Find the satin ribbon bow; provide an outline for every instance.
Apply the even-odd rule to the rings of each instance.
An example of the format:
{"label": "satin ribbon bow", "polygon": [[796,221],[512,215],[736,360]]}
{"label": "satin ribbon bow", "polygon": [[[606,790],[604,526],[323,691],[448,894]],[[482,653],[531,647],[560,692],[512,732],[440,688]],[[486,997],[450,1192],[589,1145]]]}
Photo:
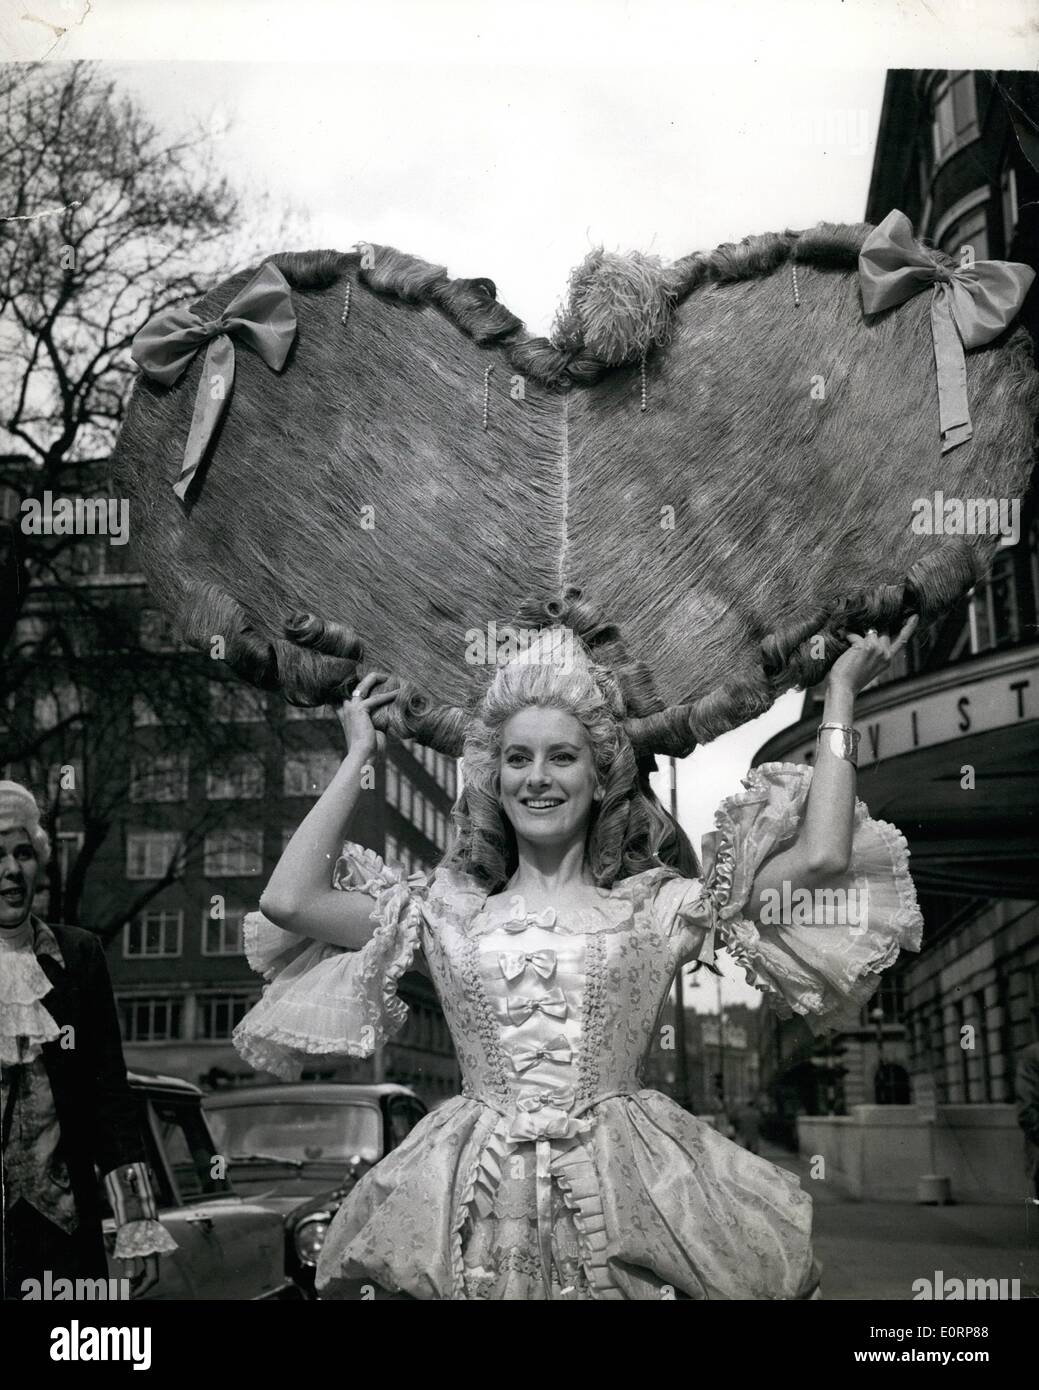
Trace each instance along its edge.
{"label": "satin ribbon bow", "polygon": [[522,975],[528,965],[542,979],[549,979],[556,969],[556,952],[548,949],[531,952],[500,952],[498,956],[499,965],[504,978],[510,981]]}
{"label": "satin ribbon bow", "polygon": [[546,1061],[562,1064],[569,1064],[572,1060],[572,1050],[568,1041],[562,1037],[542,1045],[521,1045],[516,1047],[512,1053],[512,1060],[517,1072],[522,1073],[529,1070],[540,1061]]}
{"label": "satin ribbon bow", "polygon": [[514,1024],[518,1025],[528,1020],[537,1011],[554,1018],[565,1018],[567,1014],[567,1003],[562,989],[558,987],[541,996],[535,997],[517,996],[509,999],[507,1006],[508,1019]]}
{"label": "satin ribbon bow", "polygon": [[871,314],[897,306],[923,290],[931,290],[930,318],[938,385],[940,434],[943,454],[972,437],[972,426],[968,410],[964,348],[978,348],[998,336],[1017,314],[1035,275],[1032,269],[1020,263],[984,260],[954,269],[935,265],[929,255],[914,245],[912,227],[906,215],[895,209],[866,238],[859,254],[859,273],[864,311]]}
{"label": "satin ribbon bow", "polygon": [[551,931],[556,927],[556,910],[551,907],[546,908],[540,913],[527,913],[521,898],[512,918],[502,924],[505,930],[511,934],[516,934],[537,927]]}
{"label": "satin ribbon bow", "polygon": [[235,337],[254,349],[272,370],[282,370],[297,330],[288,282],[276,266],[267,262],[216,318],[205,322],[185,307],[166,309],[151,318],[135,336],[130,354],[147,377],[165,386],[175,385],[203,344],[209,343],[198,387],[181,472],[172,489],[183,501],[223,414],[235,375]]}
{"label": "satin ribbon bow", "polygon": [[579,1132],[585,1131],[591,1125],[589,1121],[575,1120],[563,1109],[550,1105],[533,1105],[520,1101],[509,1130],[509,1139],[516,1142],[568,1138]]}

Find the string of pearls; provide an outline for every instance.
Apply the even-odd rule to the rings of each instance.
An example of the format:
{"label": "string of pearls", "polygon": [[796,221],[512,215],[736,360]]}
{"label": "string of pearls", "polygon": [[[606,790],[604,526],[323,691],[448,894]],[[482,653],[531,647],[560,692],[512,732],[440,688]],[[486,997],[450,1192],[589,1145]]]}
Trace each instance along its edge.
{"label": "string of pearls", "polygon": [[485,431],[488,429],[489,411],[490,383],[490,377],[493,370],[493,366],[489,366],[485,369],[484,378],[483,405],[482,418],[482,426]]}

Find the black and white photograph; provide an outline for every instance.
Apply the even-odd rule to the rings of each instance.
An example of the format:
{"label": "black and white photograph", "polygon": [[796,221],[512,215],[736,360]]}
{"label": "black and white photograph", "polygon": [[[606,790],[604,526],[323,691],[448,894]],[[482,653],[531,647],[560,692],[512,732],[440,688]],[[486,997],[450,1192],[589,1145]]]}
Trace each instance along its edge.
{"label": "black and white photograph", "polygon": [[[318,1303],[445,1302],[841,1303],[841,1309],[726,1311],[711,1321],[716,1362],[772,1375],[798,1344],[825,1371],[872,1363],[1021,1365],[1027,1300],[1039,1297],[1039,366],[1039,12],[1029,0],[853,1],[561,0],[301,1],[3,0],[0,4],[0,1033],[3,1301],[23,1304],[6,1339],[39,1368],[70,1362],[184,1373],[262,1369],[267,1336],[301,1349],[332,1327]],[[393,1313],[346,1315],[375,1346],[399,1332]],[[228,1333],[200,1363],[197,1337]]]}

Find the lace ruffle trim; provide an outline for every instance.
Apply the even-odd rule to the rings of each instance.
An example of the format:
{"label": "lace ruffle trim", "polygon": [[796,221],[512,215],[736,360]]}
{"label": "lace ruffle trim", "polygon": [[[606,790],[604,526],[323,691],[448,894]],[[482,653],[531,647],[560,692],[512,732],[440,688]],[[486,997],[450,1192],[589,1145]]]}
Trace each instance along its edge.
{"label": "lace ruffle trim", "polygon": [[130,1221],[117,1229],[115,1246],[113,1253],[116,1259],[127,1260],[154,1254],[167,1254],[179,1248],[177,1243],[161,1223],[155,1220]]}
{"label": "lace ruffle trim", "polygon": [[761,938],[757,926],[739,915],[747,900],[730,901],[736,846],[748,829],[738,821],[741,808],[769,802],[774,791],[790,798],[775,826],[770,827],[767,849],[768,854],[795,834],[811,784],[812,770],[804,765],[768,762],[752,770],[744,780],[745,791],[724,799],[715,816],[719,837],[716,853],[717,873],[707,891],[719,909],[718,934],[743,969],[749,984],[767,994],[779,1016],[806,1015],[819,1027],[870,997],[877,986],[877,977],[896,962],[901,949],[919,950],[923,923],[909,866],[910,851],[904,835],[891,823],[871,818],[867,804],[856,798],[852,836],[854,849],[855,834],[867,829],[879,837],[887,853],[890,874],[900,906],[885,920],[883,936],[875,928],[870,932],[872,951],[856,964],[840,997],[832,990],[802,990],[795,999],[789,999],[780,988],[761,955]]}

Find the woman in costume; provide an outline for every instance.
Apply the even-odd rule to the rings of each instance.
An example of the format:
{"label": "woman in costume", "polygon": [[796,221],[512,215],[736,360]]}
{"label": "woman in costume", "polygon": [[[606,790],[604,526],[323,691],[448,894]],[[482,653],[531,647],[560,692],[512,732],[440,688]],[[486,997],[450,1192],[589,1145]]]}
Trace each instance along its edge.
{"label": "woman in costume", "polygon": [[[788,1173],[748,1152],[639,1082],[639,1069],[677,968],[727,947],[782,1014],[802,1014],[818,1029],[855,1017],[901,948],[918,949],[921,925],[902,836],[855,800],[854,698],[909,637],[915,618],[895,638],[856,635],[831,670],[815,768],[771,763],[753,770],[742,793],[724,800],[704,847],[702,876],[686,878],[657,855],[674,857],[675,827],[647,793],[622,722],[624,702],[612,671],[596,665],[568,631],[577,660],[560,665],[559,630],[496,674],[467,732],[454,847],[435,874],[411,876],[344,838],[378,739],[371,715],[395,696],[379,673],[368,673],[342,708],[348,755],[287,848],[246,930],[249,961],[270,981],[262,999],[235,1031],[236,1046],[254,1066],[292,1078],[313,1055],[368,1055],[399,1028],[406,1013],[395,987],[409,967],[428,970],[441,1000],[464,1076],[463,1094],[424,1118],[402,1145],[362,1179],[331,1222],[316,1283],[324,1298],[356,1296],[361,1286],[419,1299],[792,1299],[819,1296],[811,1245],[811,1200]],[[809,923],[779,921],[767,909],[785,890],[831,890]],[[856,894],[857,908],[841,921],[842,893]]]}

